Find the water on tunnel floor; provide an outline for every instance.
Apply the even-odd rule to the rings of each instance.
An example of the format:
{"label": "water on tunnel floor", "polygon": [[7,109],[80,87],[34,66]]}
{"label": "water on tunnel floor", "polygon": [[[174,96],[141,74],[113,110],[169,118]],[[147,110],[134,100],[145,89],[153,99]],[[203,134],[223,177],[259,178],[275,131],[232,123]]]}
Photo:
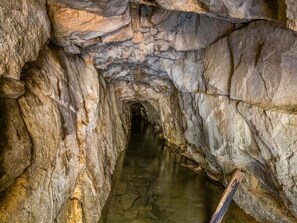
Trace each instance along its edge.
{"label": "water on tunnel floor", "polygon": [[[102,222],[113,223],[182,223],[208,223],[224,188],[219,184],[208,179],[204,172],[197,173],[177,163],[172,155],[172,151],[154,132],[153,127],[146,122],[136,118],[132,123],[131,134],[127,150],[119,159],[115,174],[114,184],[108,204],[105,208],[105,220]],[[232,203],[223,221],[230,223],[257,222],[246,214],[233,203]]]}

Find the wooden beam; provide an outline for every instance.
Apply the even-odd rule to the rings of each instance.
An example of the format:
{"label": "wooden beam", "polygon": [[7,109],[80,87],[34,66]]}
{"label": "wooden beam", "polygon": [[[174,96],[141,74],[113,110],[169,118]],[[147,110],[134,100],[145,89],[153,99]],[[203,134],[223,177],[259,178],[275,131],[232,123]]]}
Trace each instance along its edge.
{"label": "wooden beam", "polygon": [[243,178],[245,174],[239,170],[237,168],[234,172],[232,177],[228,185],[223,194],[221,199],[218,204],[216,210],[213,215],[210,221],[210,223],[220,223],[222,220],[231,202],[233,197],[239,186],[239,185]]}

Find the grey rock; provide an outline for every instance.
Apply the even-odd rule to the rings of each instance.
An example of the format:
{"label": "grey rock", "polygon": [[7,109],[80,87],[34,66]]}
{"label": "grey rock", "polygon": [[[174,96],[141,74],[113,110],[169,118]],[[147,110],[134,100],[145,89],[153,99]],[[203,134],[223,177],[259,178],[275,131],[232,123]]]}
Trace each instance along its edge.
{"label": "grey rock", "polygon": [[286,5],[287,5],[286,9],[287,25],[288,28],[293,30],[296,31],[297,31],[297,5],[296,1],[292,0],[285,0]]}
{"label": "grey rock", "polygon": [[[295,142],[296,135],[294,127],[289,127],[295,123],[296,114],[288,114],[275,111],[266,110],[243,103],[238,104],[226,97],[220,96],[213,96],[202,94],[185,94],[181,97],[182,101],[182,110],[186,120],[186,129],[185,136],[188,142],[196,147],[187,147],[188,152],[196,161],[201,163],[201,156],[205,156],[208,168],[212,173],[223,180],[236,168],[244,170],[246,175],[236,201],[244,209],[262,222],[272,222],[276,220],[279,222],[295,222],[296,218],[291,214],[296,212],[293,199],[296,195],[295,185],[294,181],[296,173],[291,168],[290,162],[294,162],[294,156],[296,147]],[[275,204],[282,205],[286,204],[286,208],[279,209]],[[280,186],[283,190],[282,193],[278,192]],[[202,166],[205,162],[202,158]],[[254,208],[257,206],[258,211]],[[200,156],[196,156],[197,152]]]}
{"label": "grey rock", "polygon": [[203,76],[205,81],[207,93],[212,94],[225,95],[229,95],[230,93],[231,77],[233,73],[233,60],[229,44],[228,37],[219,40],[206,49],[205,53],[204,62],[204,69]]}
{"label": "grey rock", "polygon": [[292,96],[297,94],[295,86],[297,82],[297,77],[292,70],[296,62],[295,56],[296,52],[296,37],[294,33],[270,23],[264,22],[254,22],[245,28],[231,34],[229,38],[230,42],[230,46],[232,50],[234,71],[231,81],[231,87],[230,98],[254,104],[259,104],[266,107],[281,107],[289,109],[296,107],[296,97]]}

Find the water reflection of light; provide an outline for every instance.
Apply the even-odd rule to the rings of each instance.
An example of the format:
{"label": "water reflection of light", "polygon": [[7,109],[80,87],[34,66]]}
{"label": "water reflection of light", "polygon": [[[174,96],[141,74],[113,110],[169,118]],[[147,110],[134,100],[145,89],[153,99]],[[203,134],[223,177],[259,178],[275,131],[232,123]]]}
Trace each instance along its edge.
{"label": "water reflection of light", "polygon": [[[186,222],[205,223],[209,221],[222,192],[223,188],[209,180],[203,172],[198,174],[176,163],[175,159],[172,155],[172,149],[164,144],[153,131],[153,127],[149,125],[145,122],[138,119],[132,123],[130,142],[124,158],[122,158],[116,169],[114,186],[109,208],[107,221],[108,223],[143,222],[162,222],[179,223]],[[231,207],[231,214],[227,212],[224,222],[256,222],[248,216],[233,204]]]}

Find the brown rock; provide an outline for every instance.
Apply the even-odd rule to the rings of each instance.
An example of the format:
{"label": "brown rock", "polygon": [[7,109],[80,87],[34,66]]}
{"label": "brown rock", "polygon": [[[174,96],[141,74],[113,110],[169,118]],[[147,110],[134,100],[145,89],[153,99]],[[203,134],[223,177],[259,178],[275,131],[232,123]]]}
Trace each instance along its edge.
{"label": "brown rock", "polygon": [[32,146],[30,138],[25,125],[22,118],[17,100],[13,99],[0,99],[0,165],[0,192],[1,192],[8,187],[13,184],[15,179],[22,174],[25,169],[30,164],[31,158],[31,152]]}
{"label": "brown rock", "polygon": [[20,78],[21,70],[25,63],[36,59],[40,50],[48,39],[50,34],[50,24],[48,19],[44,0],[37,0],[39,1],[26,0],[22,1],[14,0],[12,1],[4,1],[0,3],[0,76],[4,75],[11,78],[18,79]]}
{"label": "brown rock", "polygon": [[[0,203],[0,219],[4,222],[20,222],[25,219],[31,222],[51,222],[55,220],[59,222],[65,222],[63,216],[70,216],[66,219],[79,219],[79,208],[83,208],[84,218],[88,219],[87,222],[95,222],[99,220],[104,203],[108,196],[110,189],[111,175],[113,171],[117,155],[124,147],[126,138],[116,106],[116,100],[105,84],[103,79],[98,77],[98,73],[91,64],[86,64],[79,57],[73,56],[69,57],[62,50],[45,48],[36,63],[29,66],[24,72],[24,80],[28,90],[19,100],[21,113],[32,141],[32,157],[28,154],[16,155],[16,151],[24,153],[28,149],[27,144],[18,147],[12,146],[3,150],[12,154],[5,157],[6,161],[13,161],[14,165],[21,164],[15,171],[10,165],[8,170],[16,172],[11,174],[9,181],[4,181],[0,188],[5,188],[12,179],[19,175],[28,164],[28,158],[31,164],[11,187],[5,191]],[[5,122],[11,123],[10,139],[17,136],[12,124],[18,120],[11,121],[5,116]],[[21,138],[15,141],[25,143],[26,132],[20,132]],[[77,199],[78,203],[68,202],[73,196]],[[91,205],[80,207],[80,202]]]}
{"label": "brown rock", "polygon": [[[80,47],[84,47],[95,43],[100,41],[99,37],[109,34],[116,31],[121,28],[127,26],[130,22],[130,17],[128,9],[123,14],[107,17],[101,14],[96,14],[86,11],[79,9],[68,8],[65,5],[55,4],[54,3],[49,5],[49,14],[53,29],[55,41],[60,45],[63,46],[75,45]],[[93,42],[95,38],[97,41]],[[91,43],[87,42],[91,41]]]}
{"label": "brown rock", "polygon": [[17,98],[23,94],[24,94],[25,91],[24,87],[24,83],[21,81],[16,80],[14,79],[3,77],[1,78],[0,76],[0,98]]}

